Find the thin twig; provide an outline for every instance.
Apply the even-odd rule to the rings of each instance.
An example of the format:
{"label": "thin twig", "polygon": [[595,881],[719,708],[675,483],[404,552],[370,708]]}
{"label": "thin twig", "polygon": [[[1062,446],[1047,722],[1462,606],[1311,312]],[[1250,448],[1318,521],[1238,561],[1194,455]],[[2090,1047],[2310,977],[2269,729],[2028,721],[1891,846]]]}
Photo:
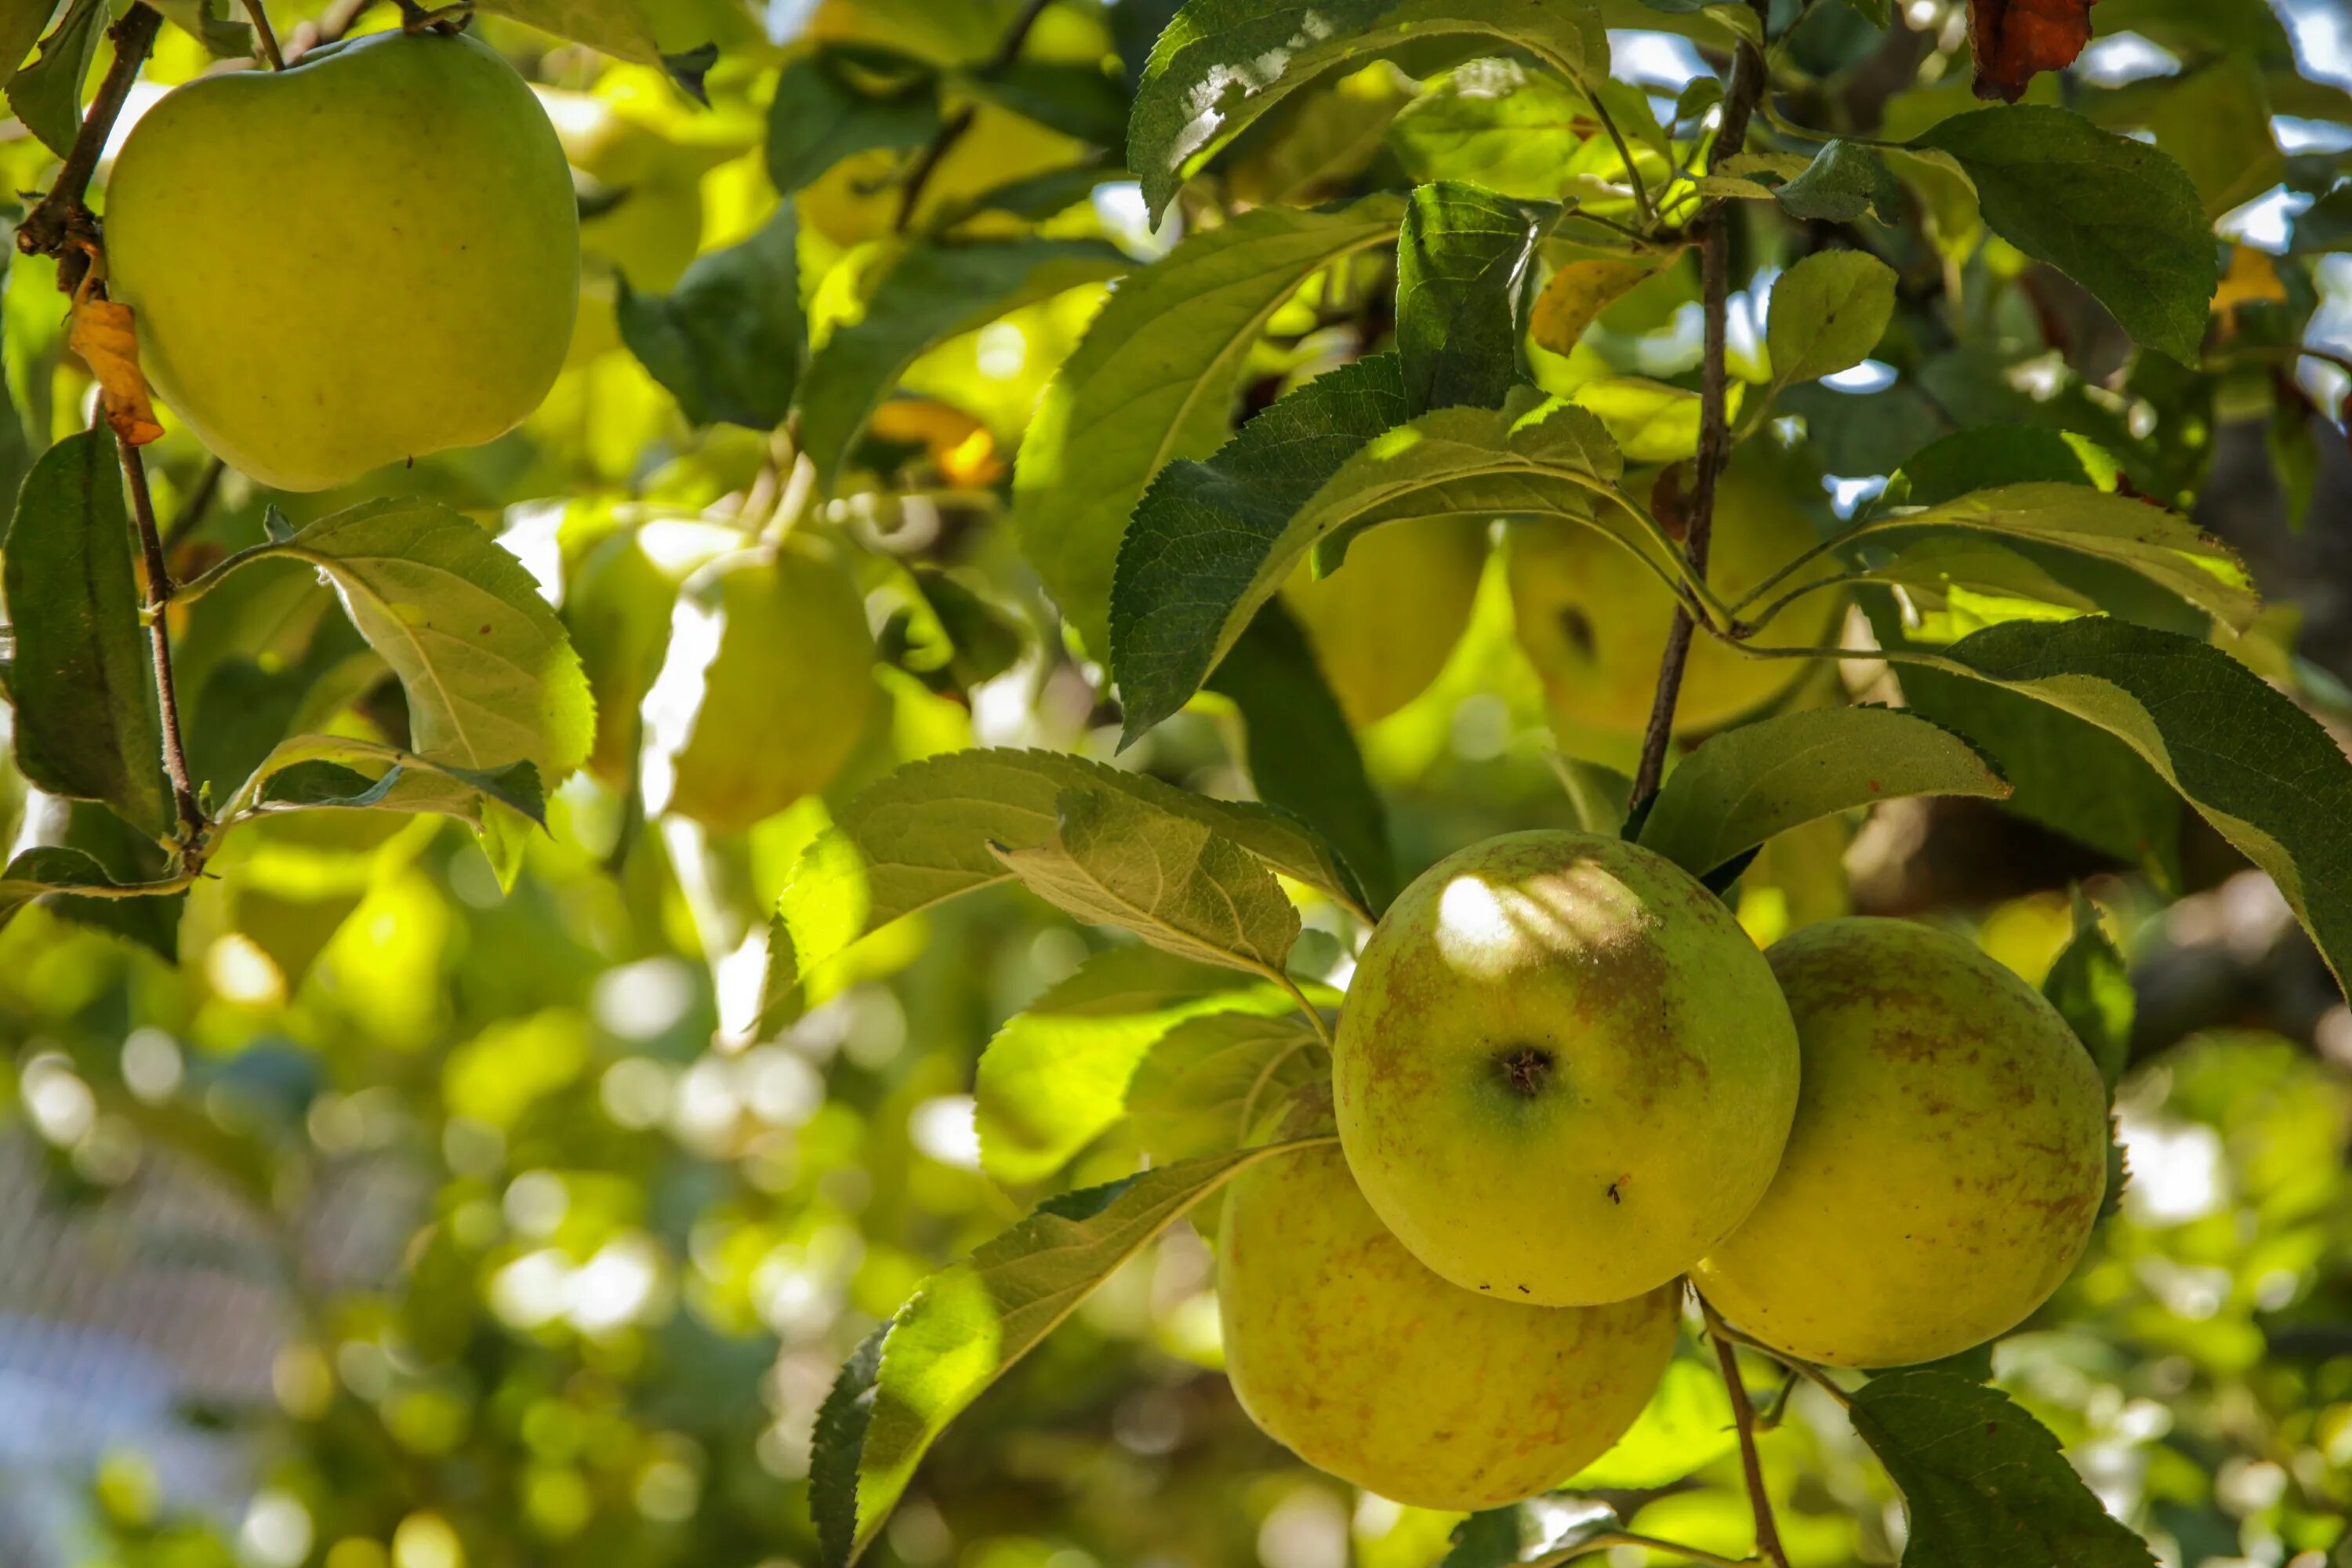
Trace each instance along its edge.
{"label": "thin twig", "polygon": [[[966,105],[943,123],[911,164],[900,190],[899,203],[894,230],[904,234],[910,226],[923,193],[943,159],[975,122],[978,110],[977,102]],[[1003,74],[1016,62],[1031,30],[1053,0],[1027,0],[992,55],[974,70],[974,79],[986,81]]]}
{"label": "thin twig", "polygon": [[[1684,549],[1693,583],[1705,584],[1717,484],[1728,458],[1731,442],[1727,412],[1727,316],[1730,229],[1728,204],[1719,199],[1701,215],[1705,342],[1696,471]],[[1675,709],[1696,626],[1686,609],[1677,607],[1670,629],[1629,804],[1636,807],[1654,795],[1661,781]],[[1744,145],[1751,112],[1766,84],[1767,66],[1759,52],[1743,41],[1736,56],[1718,133],[1706,160],[1711,173]]]}
{"label": "thin twig", "polygon": [[283,70],[287,62],[267,16],[263,0],[242,0],[261,47],[263,58],[273,70]]}
{"label": "thin twig", "polygon": [[180,831],[179,852],[183,870],[201,865],[207,823],[191,779],[182,731],[169,640],[167,609],[174,590],[165,560],[142,457],[138,447],[118,441],[122,471],[127,483],[144,561],[146,583],[145,612],[163,732],[163,763],[173,794]]}
{"label": "thin twig", "polygon": [[1580,1556],[1622,1545],[1671,1554],[1706,1568],[1759,1568],[1756,1557],[1731,1559],[1676,1542],[1625,1531],[1611,1531],[1586,1537],[1571,1546],[1536,1560],[1526,1568],[1553,1568]]}
{"label": "thin twig", "polygon": [[1771,1568],[1788,1568],[1788,1561],[1777,1531],[1756,1444],[1756,1414],[1738,1364],[1736,1350],[1713,1306],[1699,1297],[1700,1305],[1731,1405],[1738,1434],[1746,1486],[1749,1495],[1757,1543],[1757,1555]]}
{"label": "thin twig", "polygon": [[60,289],[70,294],[76,292],[89,266],[88,253],[75,242],[94,240],[97,226],[87,205],[88,189],[111,132],[161,27],[162,15],[142,2],[133,5],[110,30],[115,54],[51,187],[17,226],[16,242],[19,251],[58,258]]}

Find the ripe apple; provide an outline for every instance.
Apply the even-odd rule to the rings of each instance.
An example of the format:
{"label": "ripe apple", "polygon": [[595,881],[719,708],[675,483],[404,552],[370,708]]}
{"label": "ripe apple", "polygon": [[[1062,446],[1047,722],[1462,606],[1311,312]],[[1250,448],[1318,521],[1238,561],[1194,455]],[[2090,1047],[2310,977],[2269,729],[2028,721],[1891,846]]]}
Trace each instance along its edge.
{"label": "ripe apple", "polygon": [[578,298],[579,248],[575,197],[561,144],[529,86],[497,53],[468,37],[392,32],[320,48],[286,69],[206,75],[169,92],[130,133],[108,183],[105,224],[110,291],[135,310],[144,368],[157,393],[218,456],[260,482],[293,491],[331,489],[383,464],[498,437],[537,406],[564,361]]}
{"label": "ripe apple", "polygon": [[1636,1420],[1661,1378],[1677,1339],[1677,1286],[1600,1307],[1532,1308],[1463,1290],[1423,1268],[1382,1225],[1358,1190],[1339,1151],[1327,1147],[1279,1158],[1243,1173],[1230,1189],[1218,1237],[1218,1288],[1226,1369],[1240,1404],[1261,1428],[1312,1465],[1393,1500],[1437,1510],[1472,1510],[1503,1505],[1555,1487],[1610,1447]]}
{"label": "ripe apple", "polygon": [[2054,1291],[2084,1249],[2104,1194],[2108,1122],[2103,1082],[2089,1055],[2054,1008],[2022,980],[1963,939],[1908,921],[1853,918],[1822,921],[1782,939],[1767,954],[1796,1018],[1803,1068],[1799,1109],[1779,1173],[1747,1222],[1693,1270],[1700,1289],[1730,1322],[1767,1344],[1808,1361],[1855,1367],[1906,1366],[1958,1352],[2014,1327]]}
{"label": "ripe apple", "polygon": [[1738,1227],[1772,1179],[1798,1096],[1797,1034],[1769,965],[1726,907],[1694,879],[1654,852],[1612,837],[1549,829],[1494,837],[1438,862],[1401,893],[1366,944],[1341,1010],[1335,1047],[1336,1120],[1349,1163],[1372,1207],[1423,1263],[1458,1286],[1515,1302],[1562,1307],[1622,1300],[1670,1281]]}
{"label": "ripe apple", "polygon": [[1486,553],[1486,521],[1448,517],[1393,523],[1370,529],[1351,542],[1341,569],[1318,581],[1303,560],[1282,589],[1283,601],[1305,629],[1321,669],[1350,724],[1360,728],[1391,714],[1423,691],[1440,673],[1470,620]]}
{"label": "ripe apple", "polygon": [[[1596,729],[1639,732],[1646,724],[1675,602],[1663,582],[1622,547],[1580,523],[1549,521],[1516,524],[1506,532],[1506,556],[1518,637],[1556,710]],[[1728,470],[1721,482],[1711,538],[1708,583],[1718,594],[1734,600],[1816,541],[1816,532],[1779,477],[1766,468],[1745,466]],[[1763,706],[1785,690],[1807,667],[1802,660],[1756,658],[1703,634],[1694,641],[1677,710],[1677,731],[1705,731]],[[1843,595],[1826,588],[1794,602],[1756,641],[1761,647],[1818,646],[1828,640],[1843,608]],[[1805,576],[1824,576],[1831,568],[1818,563]]]}
{"label": "ripe apple", "polygon": [[651,737],[646,793],[649,807],[675,811],[721,831],[743,829],[828,784],[861,739],[877,694],[872,669],[875,650],[858,587],[831,545],[803,534],[774,549],[742,552],[712,562],[688,579],[678,597],[666,663],[645,700],[644,714]]}

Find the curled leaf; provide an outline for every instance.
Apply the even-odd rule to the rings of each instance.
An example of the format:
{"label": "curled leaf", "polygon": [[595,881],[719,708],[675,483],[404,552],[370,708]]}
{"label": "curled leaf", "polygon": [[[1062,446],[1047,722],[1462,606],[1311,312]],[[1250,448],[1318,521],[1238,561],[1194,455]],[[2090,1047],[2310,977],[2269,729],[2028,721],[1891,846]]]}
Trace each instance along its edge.
{"label": "curled leaf", "polygon": [[124,445],[135,447],[157,441],[164,433],[154,415],[147,382],[139,362],[132,309],[126,304],[85,293],[75,300],[68,339],[69,347],[87,363],[99,384],[107,424]]}
{"label": "curled leaf", "polygon": [[2032,77],[2042,71],[2062,69],[2074,60],[2093,37],[2089,12],[2095,0],[1969,0],[1969,21],[1976,96],[2015,102],[2024,93]]}

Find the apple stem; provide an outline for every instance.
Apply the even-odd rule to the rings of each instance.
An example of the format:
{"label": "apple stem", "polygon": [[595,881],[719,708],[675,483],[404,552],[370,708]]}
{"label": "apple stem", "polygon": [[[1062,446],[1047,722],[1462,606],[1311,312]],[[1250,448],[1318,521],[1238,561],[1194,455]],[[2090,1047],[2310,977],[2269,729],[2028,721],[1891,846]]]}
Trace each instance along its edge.
{"label": "apple stem", "polygon": [[1700,1295],[1699,1303],[1733,1410],[1746,1484],[1754,1521],[1758,1557],[1770,1568],[1789,1568],[1788,1560],[1778,1532],[1763,1475],[1756,1442],[1757,1415],[1738,1363],[1735,1342],[1710,1303]]}
{"label": "apple stem", "polygon": [[244,7],[255,30],[263,58],[273,70],[284,70],[287,62],[267,16],[263,0],[243,0]]}
{"label": "apple stem", "polygon": [[[1732,445],[1727,410],[1727,302],[1729,291],[1730,202],[1717,197],[1691,226],[1700,231],[1705,333],[1696,476],[1688,504],[1688,525],[1683,547],[1690,581],[1704,585],[1718,482]],[[1629,811],[1654,797],[1661,781],[1675,710],[1695,630],[1693,616],[1679,603],[1675,610],[1629,803]],[[1766,64],[1755,46],[1739,43],[1722,107],[1722,118],[1706,163],[1710,173],[1742,150],[1750,119],[1766,85]],[[1760,16],[1763,0],[1748,0]]]}

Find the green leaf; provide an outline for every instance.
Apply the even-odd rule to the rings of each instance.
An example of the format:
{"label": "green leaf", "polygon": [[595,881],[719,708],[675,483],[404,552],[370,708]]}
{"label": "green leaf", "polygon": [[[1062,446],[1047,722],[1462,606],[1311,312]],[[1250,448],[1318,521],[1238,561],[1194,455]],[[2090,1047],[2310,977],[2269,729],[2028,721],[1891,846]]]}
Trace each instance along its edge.
{"label": "green leaf", "polygon": [[[1003,1026],[992,1038],[978,1065],[974,1089],[982,1170],[1003,1185],[1018,1188],[1047,1178],[1118,1121],[1130,1093],[1130,1079],[1157,1041],[1184,1020],[1204,1013],[1282,1014],[1297,1005],[1286,993],[1269,985],[1238,982],[1232,971],[1136,944],[1099,952]],[[1176,1158],[1152,1146],[1155,1163]]]}
{"label": "green leaf", "polygon": [[159,841],[103,805],[76,801],[69,809],[61,846],[92,859],[119,893],[101,892],[94,885],[59,889],[47,906],[58,917],[145,948],[170,966],[179,962],[178,931],[188,894],[173,886],[172,857]]}
{"label": "green leaf", "polygon": [[1845,535],[1848,541],[1924,529],[1957,529],[1997,534],[2020,542],[2052,546],[2121,565],[2233,628],[2244,628],[2260,605],[2245,565],[2230,547],[2179,515],[2144,500],[2069,483],[2031,482],[1976,491],[1923,510],[1881,513]]}
{"label": "green leaf", "polygon": [[1999,1390],[1945,1372],[1909,1371],[1874,1377],[1853,1394],[1850,1413],[1856,1431],[1873,1449],[1903,1495],[1910,1525],[1903,1562],[1909,1568],[2152,1568],[2156,1560],[2144,1542],[2109,1513],[2067,1462],[2055,1437]]}
{"label": "green leaf", "polygon": [[1998,621],[2023,618],[2063,619],[2099,610],[2097,601],[2055,578],[2039,563],[2020,552],[1986,540],[1932,533],[1899,546],[1892,557],[1862,572],[1862,580],[1902,585],[1920,624],[1906,628],[1909,641],[1946,644]]}
{"label": "green leaf", "polygon": [[1608,76],[1608,43],[1597,8],[1586,0],[1190,0],[1160,35],[1139,84],[1129,124],[1127,163],[1140,179],[1149,213],[1156,223],[1184,177],[1223,143],[1296,89],[1339,64],[1433,36],[1477,34],[1527,52],[1543,66],[1576,84],[1596,83]]}
{"label": "green leaf", "polygon": [[[1397,114],[1387,139],[1414,181],[1463,180],[1508,197],[1556,200],[1572,174],[1594,172],[1579,154],[1599,128],[1588,100],[1567,85],[1506,58],[1467,61],[1433,79]],[[1602,142],[1613,166],[1615,154]]]}
{"label": "green leaf", "polygon": [[1242,713],[1247,769],[1257,798],[1311,825],[1337,852],[1377,914],[1395,889],[1395,868],[1384,807],[1369,777],[1354,735],[1305,635],[1278,597],[1266,603],[1208,681],[1210,689],[1230,698]]}
{"label": "green leaf", "polygon": [[1877,150],[1838,140],[1822,148],[1804,173],[1776,188],[1774,195],[1790,216],[1806,221],[1855,223],[1867,212],[1882,224],[1894,225],[1903,221],[1901,185]]}
{"label": "green leaf", "polygon": [[316,808],[379,809],[451,816],[478,824],[483,799],[495,800],[544,828],[544,796],[536,767],[527,760],[488,772],[434,762],[390,745],[352,737],[312,734],[294,737],[278,745],[240,787],[220,814],[225,821],[249,810],[260,815]]}
{"label": "green leaf", "polygon": [[19,853],[0,872],[0,928],[4,928],[24,907],[49,893],[91,889],[116,889],[121,886],[93,858],[78,849],[60,847],[37,847]]}
{"label": "green leaf", "polygon": [[2276,185],[2287,172],[2287,161],[2273,133],[2263,71],[2250,55],[2231,54],[2193,71],[2132,83],[2108,96],[2093,116],[2108,127],[2142,126],[2154,132],[2157,146],[2181,165],[2200,194],[2207,219],[2216,219]]}
{"label": "green leaf", "polygon": [[971,89],[1008,110],[1076,140],[1108,148],[1123,142],[1128,103],[1118,83],[1095,62],[1021,59],[994,73],[974,75]]}
{"label": "green leaf", "polygon": [[2137,1004],[2126,961],[2103,931],[2096,910],[2077,888],[2073,893],[2074,934],[2046,975],[2042,991],[2070,1025],[2097,1065],[2111,1099],[2128,1062]]}
{"label": "green leaf", "polygon": [[55,7],[48,0],[9,0],[0,6],[0,86],[11,81],[40,37]]}
{"label": "green leaf", "polygon": [[250,60],[255,57],[254,36],[250,24],[227,18],[222,0],[157,0],[156,7],[169,21],[194,38],[215,58]]}
{"label": "green leaf", "polygon": [[7,101],[20,121],[57,155],[66,157],[78,133],[82,118],[82,89],[110,16],[105,0],[72,0],[53,29],[42,39],[39,56],[15,73],[6,89]]}
{"label": "green leaf", "polygon": [[59,440],[38,458],[21,490],[0,578],[16,640],[12,676],[16,762],[27,781],[51,795],[105,803],[152,836],[169,829],[173,809],[161,770],[162,742],[150,642],[144,628],[115,437],[102,425]]}
{"label": "green leaf", "polygon": [[[1570,395],[1572,403],[1595,416],[1628,463],[1664,464],[1687,459],[1696,454],[1703,406],[1697,392],[1641,377],[1601,376],[1583,383]],[[1735,417],[1743,399],[1744,382],[1732,382],[1727,405]]]}
{"label": "green leaf", "polygon": [[1080,920],[1124,927],[1161,951],[1280,980],[1300,928],[1300,918],[1272,873],[1240,847],[1200,822],[1111,790],[1066,789],[1057,798],[1055,832],[1045,841],[1023,848],[992,844],[992,850],[1028,889]]}
{"label": "green leaf", "polygon": [[1280,1014],[1223,1010],[1198,1014],[1175,1023],[1150,1044],[1125,1083],[1125,1108],[1138,1142],[1157,1165],[1225,1152],[1244,1143],[1258,1118],[1292,1089],[1328,1079],[1329,1064],[1312,1025],[1287,1007]]}
{"label": "green leaf", "polygon": [[772,1000],[796,986],[800,976],[882,925],[951,898],[1011,879],[1011,873],[989,848],[992,843],[1023,847],[1043,842],[1056,829],[1059,795],[1069,789],[1117,790],[1166,812],[1186,816],[1239,844],[1265,865],[1360,911],[1364,905],[1352,881],[1310,828],[1257,804],[1219,800],[1062,752],[980,750],[949,753],[906,765],[857,795],[837,812],[835,826],[803,851],[779,901],[768,991]]}
{"label": "green leaf", "polygon": [[[1065,1319],[1092,1290],[1180,1215],[1255,1163],[1329,1142],[1326,1137],[1244,1149],[1156,1169],[1127,1180],[1056,1197],[960,1264],[929,1279],[893,1317],[868,1388],[855,1361],[825,1404],[840,1419],[821,1426],[811,1472],[827,1484],[812,1488],[812,1503],[828,1568],[845,1568],[871,1541],[904,1491],[924,1453],[950,1420]],[[856,1442],[853,1482],[836,1484],[853,1463],[844,1450]]]}
{"label": "green leaf", "polygon": [[1938,655],[1889,652],[1905,668],[1916,665],[1990,681],[2043,701],[2111,732],[2141,756],[2221,833],[2276,882],[2342,984],[2352,965],[2352,764],[2316,721],[2245,667],[2210,644],[2099,616],[2063,623],[2010,622],[1976,634]]}
{"label": "green leaf", "polygon": [[1236,383],[1269,318],[1310,275],[1394,238],[1404,210],[1400,199],[1383,193],[1327,212],[1262,206],[1188,237],[1165,257],[1124,279],[1053,381],[1023,437],[1013,481],[1014,520],[1023,552],[1090,649],[1106,650],[1113,568],[1129,517],[1153,475],[1172,459],[1207,457],[1225,437]]}
{"label": "green leaf", "polygon": [[812,357],[800,387],[802,447],[816,467],[819,485],[830,494],[854,444],[876,408],[919,354],[944,340],[979,328],[1013,310],[1087,282],[1116,276],[1130,266],[1123,254],[1107,243],[1093,240],[1025,238],[991,242],[920,242],[911,245],[876,289],[860,319],[838,327]]}
{"label": "green leaf", "polygon": [[1396,296],[1398,352],[1408,407],[1413,415],[1449,406],[1500,407],[1512,384],[1517,327],[1514,306],[1538,227],[1553,209],[1521,204],[1472,184],[1447,181],[1415,188],[1399,241]]}
{"label": "green leaf", "polygon": [[1305,553],[1314,549],[1319,570],[1332,570],[1352,532],[1386,521],[1444,516],[1559,516],[1601,529],[1667,573],[1663,547],[1624,507],[1605,503],[1620,468],[1618,454],[1596,418],[1571,405],[1548,400],[1525,412],[1447,408],[1365,437],[1401,404],[1395,361],[1383,355],[1319,378],[1250,423],[1210,464],[1172,466],[1147,495],[1123,547],[1113,596],[1112,654],[1130,741],[1182,706]]}
{"label": "green leaf", "polygon": [[395,498],[370,501],[314,521],[283,541],[259,546],[231,559],[238,566],[267,560],[303,561],[325,572],[359,633],[393,669],[406,694],[414,749],[421,757],[470,770],[497,772],[520,760],[535,763],[541,781],[561,781],[586,759],[594,723],[585,677],[561,623],[521,563],[469,518],[427,500]]}
{"label": "green leaf", "polygon": [[1638,841],[1701,878],[1776,835],[1824,816],[1904,796],[1943,794],[2001,799],[2009,786],[1969,742],[1934,723],[1898,710],[1855,706],[1786,712],[1720,733],[1701,743],[1667,777],[1638,834]]}
{"label": "green leaf", "polygon": [[698,257],[668,295],[638,294],[622,276],[615,310],[623,340],[657,382],[672,394],[689,421],[698,426],[725,422],[765,431],[781,423],[791,405],[806,351],[806,326],[798,294],[794,208],[788,200],[753,234],[735,246]]}
{"label": "green leaf", "polygon": [[482,0],[482,9],[506,16],[556,36],[583,43],[615,58],[652,66],[665,62],[646,0]]}
{"label": "green leaf", "polygon": [[822,1561],[830,1567],[849,1563],[863,1546],[858,1537],[858,1467],[874,1407],[883,1345],[894,1324],[886,1319],[865,1337],[841,1369],[818,1412],[812,1436],[809,1507],[819,1539]]}
{"label": "green leaf", "polygon": [[1911,145],[1953,157],[1975,184],[1986,224],[2029,257],[2053,266],[2096,296],[2136,341],[2195,366],[2219,275],[2215,247],[2197,189],[2178,163],[2155,147],[2102,130],[2068,110],[2047,106],[2018,105],[1958,115],[1932,126]]}
{"label": "green leaf", "polygon": [[824,50],[789,63],[779,75],[767,124],[766,160],[772,182],[780,195],[789,195],[809,184],[845,157],[875,149],[910,150],[928,143],[940,127],[934,71],[919,60],[887,50],[863,47]]}
{"label": "green leaf", "polygon": [[1817,379],[1852,368],[1871,355],[1893,318],[1896,276],[1892,268],[1864,251],[1821,251],[1800,261],[1772,286],[1767,342],[1776,384],[1783,385]]}
{"label": "green leaf", "polygon": [[1526,1542],[1520,1507],[1515,1504],[1472,1513],[1452,1533],[1450,1548],[1436,1568],[1509,1568],[1518,1563]]}

